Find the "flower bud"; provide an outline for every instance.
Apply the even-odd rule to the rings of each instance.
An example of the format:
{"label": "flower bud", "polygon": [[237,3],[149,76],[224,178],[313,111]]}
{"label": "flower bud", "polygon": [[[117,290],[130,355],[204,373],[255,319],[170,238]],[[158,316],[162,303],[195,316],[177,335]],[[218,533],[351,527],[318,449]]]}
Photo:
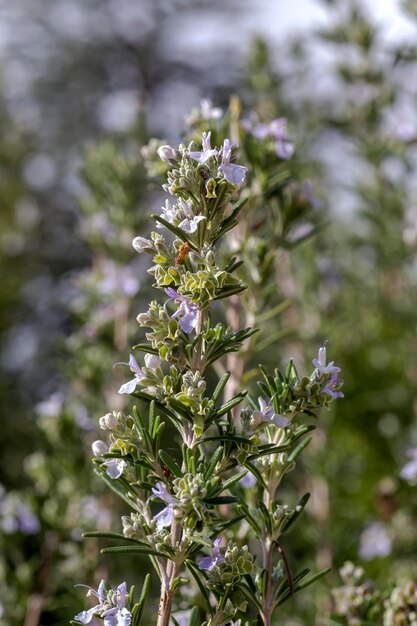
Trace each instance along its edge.
{"label": "flower bud", "polygon": [[161,363],[161,361],[159,357],[155,355],[147,353],[144,358],[145,364],[147,368],[154,370],[160,367]]}
{"label": "flower bud", "polygon": [[96,440],[91,444],[92,451],[95,457],[101,456],[102,455],[108,452],[108,446],[101,440]]}
{"label": "flower bud", "polygon": [[107,430],[105,429],[113,430],[117,428],[118,424],[118,420],[117,416],[113,413],[107,413],[105,416],[101,417],[99,421],[100,427],[102,429]]}
{"label": "flower bud", "polygon": [[177,159],[179,155],[177,150],[168,145],[163,145],[158,148],[157,152],[161,160],[164,162],[172,165]]}
{"label": "flower bud", "polygon": [[132,244],[133,248],[139,253],[146,252],[151,253],[155,252],[151,241],[143,237],[138,236],[133,239]]}

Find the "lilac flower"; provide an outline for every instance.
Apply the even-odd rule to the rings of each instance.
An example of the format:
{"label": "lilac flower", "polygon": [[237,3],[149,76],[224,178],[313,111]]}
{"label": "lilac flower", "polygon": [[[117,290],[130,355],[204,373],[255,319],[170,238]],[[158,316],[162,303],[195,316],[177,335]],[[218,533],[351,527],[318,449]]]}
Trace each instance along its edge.
{"label": "lilac flower", "polygon": [[139,366],[134,356],[131,353],[130,358],[128,363],[121,362],[114,365],[124,364],[122,365],[128,365],[133,373],[136,374],[134,378],[121,386],[118,391],[119,394],[130,394],[134,392],[138,383],[140,383],[145,377],[142,370]]}
{"label": "lilac flower", "polygon": [[376,557],[386,557],[392,552],[392,542],[384,525],[379,522],[372,522],[362,533],[360,539],[360,546],[359,553],[361,558],[365,560],[370,560]]}
{"label": "lilac flower", "polygon": [[160,512],[154,516],[154,520],[156,521],[157,525],[157,530],[161,532],[162,528],[171,526],[173,518],[173,508],[177,501],[175,497],[170,494],[162,483],[158,482],[152,490],[153,495],[157,497],[168,505]]}
{"label": "lilac flower", "polygon": [[198,224],[201,220],[207,219],[203,216],[195,216],[192,209],[192,201],[190,200],[184,201],[183,199],[179,199],[179,203],[178,207],[186,217],[180,222],[178,226],[183,230],[189,233],[193,233],[197,230]]}
{"label": "lilac flower", "polygon": [[[166,205],[161,207],[162,211],[161,216],[164,220],[170,223],[174,223],[175,218],[176,219],[177,215],[176,211],[174,207],[171,203],[169,199],[166,199],[165,204]],[[164,224],[157,223],[157,228],[162,228]]]}
{"label": "lilac flower", "polygon": [[99,600],[99,604],[96,605],[89,610],[83,611],[76,615],[74,619],[84,624],[89,624],[93,618],[95,613],[96,613],[102,609],[106,600],[106,596],[104,592],[105,582],[103,578],[100,583],[97,591],[86,585],[82,585],[80,584],[75,586],[85,587],[89,590],[87,596],[93,595]]}
{"label": "lilac flower", "polygon": [[287,119],[282,117],[274,119],[269,123],[260,123],[257,114],[252,114],[249,119],[242,121],[242,127],[258,139],[265,139],[268,137],[275,139],[275,150],[278,157],[284,160],[290,159],[294,153],[294,145],[287,132]]}
{"label": "lilac flower", "polygon": [[220,552],[221,538],[219,537],[214,541],[211,556],[198,558],[197,561],[199,569],[203,570],[212,571],[217,564],[225,561],[224,556]]}
{"label": "lilac flower", "polygon": [[101,614],[104,619],[104,626],[129,626],[131,623],[132,616],[130,611],[126,607],[126,598],[127,594],[126,589],[126,583],[124,582],[117,587],[116,596],[116,606],[108,609]]}
{"label": "lilac flower", "polygon": [[104,593],[105,581],[102,580],[97,591],[85,585],[75,585],[78,586],[87,587],[88,591],[87,596],[92,594],[99,600],[99,604],[86,611],[77,614],[74,619],[84,624],[89,624],[96,613],[101,612],[101,617],[104,618],[104,626],[130,626],[132,617],[131,613],[126,607],[126,583],[124,582],[117,587],[116,594],[116,602],[115,607],[111,595]]}
{"label": "lilac flower", "polygon": [[[114,365],[128,365],[133,373],[135,374],[135,378],[122,385],[117,393],[124,394],[129,394],[134,392],[138,383],[141,383],[146,377],[146,372],[141,368],[139,366],[134,356],[131,353],[130,358],[128,363],[122,362],[117,363]],[[155,370],[160,366],[161,362],[159,358],[155,355],[150,354],[146,354],[144,359],[146,368]]]}
{"label": "lilac flower", "polygon": [[206,162],[209,158],[218,154],[218,149],[211,149],[211,132],[202,132],[202,145],[203,151],[189,151],[188,156],[197,161],[201,164]]}
{"label": "lilac flower", "polygon": [[330,362],[329,364],[326,364],[327,357],[325,344],[319,348],[318,354],[318,358],[312,360],[313,365],[316,367],[317,371],[321,374],[331,374],[336,373],[336,374],[340,372],[340,368],[334,366],[334,362]]}
{"label": "lilac flower", "polygon": [[341,371],[339,367],[335,366],[333,361],[327,364],[326,363],[327,356],[326,355],[326,348],[325,345],[319,348],[318,354],[318,358],[313,360],[312,362],[316,369],[314,373],[323,376],[330,375],[330,379],[322,390],[334,399],[344,397],[343,393],[336,388],[342,382],[338,377],[339,372]]}
{"label": "lilac flower", "polygon": [[417,447],[409,450],[407,454],[410,458],[410,462],[409,460],[404,466],[401,471],[400,476],[405,480],[411,483],[415,483],[417,480]]}
{"label": "lilac flower", "polygon": [[222,161],[219,167],[219,171],[223,174],[226,180],[230,183],[234,185],[239,185],[244,181],[246,176],[247,168],[230,162],[232,154],[232,145],[229,139],[225,139],[223,145],[221,152],[222,156]]}
{"label": "lilac flower", "polygon": [[280,428],[285,428],[289,424],[289,420],[282,415],[275,413],[272,404],[271,399],[267,404],[262,397],[258,397],[258,401],[260,409],[253,411],[252,418],[256,426],[264,422],[269,422],[275,425]]}
{"label": "lilac flower", "polygon": [[122,459],[118,458],[108,459],[108,460],[104,461],[102,465],[106,467],[106,472],[109,477],[113,479],[117,479],[121,476],[123,472],[125,467],[127,467],[127,463]]}
{"label": "lilac flower", "polygon": [[169,298],[175,301],[179,301],[180,305],[177,311],[172,316],[172,318],[180,317],[179,323],[182,330],[186,333],[188,333],[195,329],[197,325],[198,309],[196,305],[192,304],[191,300],[185,296],[180,295],[177,291],[172,288],[167,288],[165,291]]}
{"label": "lilac flower", "polygon": [[[322,390],[329,395],[334,399],[343,398],[344,396],[343,392],[337,389],[337,387],[341,382],[335,371],[331,376],[330,380],[328,382]],[[338,369],[340,368],[335,368]]]}
{"label": "lilac flower", "polygon": [[269,133],[275,140],[275,149],[278,157],[284,160],[290,159],[294,153],[294,145],[289,136],[287,130],[287,122],[286,118],[278,118],[269,123]]}

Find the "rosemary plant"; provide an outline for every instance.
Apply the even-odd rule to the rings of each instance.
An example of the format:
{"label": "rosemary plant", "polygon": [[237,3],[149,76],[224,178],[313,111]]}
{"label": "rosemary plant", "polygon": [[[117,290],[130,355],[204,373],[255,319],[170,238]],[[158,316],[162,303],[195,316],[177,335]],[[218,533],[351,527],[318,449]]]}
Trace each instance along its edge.
{"label": "rosemary plant", "polygon": [[[234,256],[221,265],[216,258],[216,244],[238,225],[238,216],[244,202],[238,198],[246,176],[246,168],[236,163],[235,148],[227,138],[221,147],[211,147],[210,133],[202,133],[202,148],[193,144],[175,149],[167,145],[158,150],[161,160],[170,165],[164,190],[170,195],[160,215],[153,215],[157,228],[149,238],[136,237],[132,243],[137,252],[150,254],[154,263],[150,270],[161,296],[136,318],[141,328],[147,328],[146,343],[137,344],[127,363],[116,364],[129,367],[134,377],[120,387],[119,393],[132,395],[138,402],[130,416],[120,412],[107,413],[99,421],[108,438],[93,443],[95,471],[130,506],[131,514],[122,517],[122,533],[94,532],[85,535],[117,540],[119,544],[102,549],[106,553],[147,554],[160,580],[160,595],[155,622],[158,626],[178,625],[180,617],[176,607],[176,597],[189,597],[187,623],[193,626],[270,625],[275,609],[326,572],[292,571],[282,545],[282,537],[296,522],[309,499],[306,493],[293,508],[279,500],[279,485],[309,442],[316,410],[342,396],[338,367],[326,362],[326,347],[321,347],[309,375],[300,376],[292,360],[284,372],[277,369],[271,373],[261,366],[258,400],[241,389],[231,397],[227,392],[230,371],[218,378],[213,364],[241,348],[243,342],[256,332],[254,328],[231,329],[215,319],[220,313],[215,301],[236,296],[247,288],[237,273],[241,262]],[[90,624],[95,616],[103,619],[105,626],[140,626],[150,578],[147,574],[138,602],[133,587],[128,593],[125,581],[113,590],[103,579],[97,590],[89,589],[99,603],[75,616],[73,624]],[[248,537],[248,546],[228,539],[229,528],[239,523]],[[244,496],[251,489],[250,505]]]}

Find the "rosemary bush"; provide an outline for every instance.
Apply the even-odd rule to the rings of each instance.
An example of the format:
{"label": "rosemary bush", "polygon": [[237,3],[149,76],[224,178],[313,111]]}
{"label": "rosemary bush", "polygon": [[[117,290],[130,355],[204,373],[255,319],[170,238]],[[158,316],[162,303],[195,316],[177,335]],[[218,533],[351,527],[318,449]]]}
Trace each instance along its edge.
{"label": "rosemary bush", "polygon": [[[114,410],[101,417],[100,426],[107,436],[93,444],[95,471],[130,507],[131,513],[122,517],[122,533],[90,532],[85,535],[117,540],[119,545],[103,548],[104,553],[147,554],[161,582],[156,621],[157,626],[177,624],[175,598],[189,598],[188,623],[215,626],[230,624],[271,624],[274,611],[289,598],[324,574],[325,570],[309,576],[309,570],[291,571],[281,539],[299,518],[310,496],[303,495],[296,506],[290,506],[279,499],[279,488],[284,476],[294,468],[297,458],[310,441],[316,411],[342,396],[338,367],[326,362],[326,347],[321,347],[310,374],[301,376],[292,360],[283,373],[277,368],[272,373],[260,366],[259,396],[257,400],[242,389],[227,397],[229,371],[216,380],[215,363],[241,348],[243,342],[257,331],[253,328],[232,329],[217,321],[219,300],[234,297],[247,289],[238,272],[241,263],[235,256],[220,265],[215,251],[227,233],[238,226],[238,215],[245,201],[239,198],[247,169],[236,162],[235,148],[227,138],[221,147],[212,147],[210,133],[202,134],[202,145],[160,146],[158,156],[170,166],[164,190],[173,198],[167,199],[161,215],[153,215],[158,229],[148,238],[136,237],[132,243],[137,252],[150,254],[154,264],[149,270],[161,295],[136,317],[141,328],[146,328],[146,343],[137,344],[128,362],[115,364],[129,367],[134,377],[120,386],[119,393],[132,395],[138,402],[130,416]],[[147,574],[138,602],[133,587],[128,593],[125,581],[114,590],[102,579],[97,591],[89,589],[99,603],[75,616],[74,624],[90,624],[94,616],[101,617],[107,626],[138,626],[141,622],[150,578]],[[238,524],[242,529],[244,538],[237,542],[229,540],[229,530]]]}

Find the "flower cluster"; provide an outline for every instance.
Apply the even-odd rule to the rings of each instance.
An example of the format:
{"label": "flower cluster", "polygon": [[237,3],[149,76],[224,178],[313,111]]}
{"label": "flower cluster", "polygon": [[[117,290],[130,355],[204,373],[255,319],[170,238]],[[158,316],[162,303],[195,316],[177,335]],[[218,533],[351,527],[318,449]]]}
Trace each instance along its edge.
{"label": "flower cluster", "polygon": [[395,587],[390,596],[384,603],[383,626],[417,626],[417,585],[410,581],[402,587]]}
{"label": "flower cluster", "polygon": [[350,562],[346,562],[339,572],[343,582],[341,587],[335,588],[332,592],[335,605],[335,614],[344,618],[348,626],[360,626],[364,620],[366,620],[373,608],[376,607],[379,597],[375,590],[373,583],[364,580],[364,570]]}
{"label": "flower cluster", "polygon": [[242,126],[257,139],[272,139],[275,145],[275,150],[278,157],[284,160],[290,159],[294,153],[294,145],[287,131],[287,120],[284,118],[277,118],[268,123],[260,122],[258,116],[253,115],[248,119],[242,121]]}
{"label": "flower cluster", "polygon": [[[97,590],[87,586],[88,591],[87,596],[93,595],[98,600],[98,604],[87,610],[76,615],[74,619],[81,624],[90,624],[96,615],[100,617],[104,620],[104,626],[130,626],[132,617],[132,614],[128,607],[129,605],[125,581],[115,589],[109,588],[104,579],[101,581]],[[80,587],[86,585],[76,585]]]}

